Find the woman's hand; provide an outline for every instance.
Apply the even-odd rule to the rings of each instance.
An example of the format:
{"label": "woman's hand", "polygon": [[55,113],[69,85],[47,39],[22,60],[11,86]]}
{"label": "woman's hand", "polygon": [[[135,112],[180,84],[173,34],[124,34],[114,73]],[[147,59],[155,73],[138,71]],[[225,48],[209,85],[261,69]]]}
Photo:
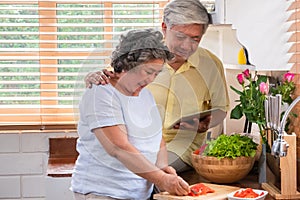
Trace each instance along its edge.
{"label": "woman's hand", "polygon": [[177,175],[176,171],[172,166],[168,166],[162,169],[165,173],[170,174],[172,174]]}
{"label": "woman's hand", "polygon": [[170,192],[168,193],[176,195],[180,196],[187,195],[190,191],[189,184],[180,177],[176,175],[172,174],[165,174],[156,185],[160,190]]}
{"label": "woman's hand", "polygon": [[178,129],[186,130],[197,131],[199,133],[205,132],[210,128],[211,116],[210,114],[203,119],[200,122],[198,118],[194,118],[193,121],[187,122],[181,122],[175,125],[173,128]]}
{"label": "woman's hand", "polygon": [[86,85],[86,87],[91,88],[92,86],[92,84],[99,85],[99,84],[103,85],[107,84],[111,82],[115,82],[118,79],[116,75],[111,71],[106,70],[108,69],[103,69],[105,70],[95,72],[91,72],[87,74],[84,80]]}

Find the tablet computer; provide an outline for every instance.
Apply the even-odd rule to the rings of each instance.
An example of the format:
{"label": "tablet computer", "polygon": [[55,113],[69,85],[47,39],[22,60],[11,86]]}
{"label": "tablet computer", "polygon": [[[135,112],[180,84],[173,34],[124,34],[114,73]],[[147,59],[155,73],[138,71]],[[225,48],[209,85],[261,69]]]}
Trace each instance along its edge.
{"label": "tablet computer", "polygon": [[194,118],[198,118],[200,122],[202,120],[209,115],[211,115],[217,117],[219,113],[220,114],[224,112],[222,110],[217,108],[213,108],[213,109],[202,111],[196,112],[198,113],[194,113],[187,115],[186,115],[177,120],[173,123],[171,124],[169,128],[171,128],[177,124],[181,122],[183,122],[192,123]]}

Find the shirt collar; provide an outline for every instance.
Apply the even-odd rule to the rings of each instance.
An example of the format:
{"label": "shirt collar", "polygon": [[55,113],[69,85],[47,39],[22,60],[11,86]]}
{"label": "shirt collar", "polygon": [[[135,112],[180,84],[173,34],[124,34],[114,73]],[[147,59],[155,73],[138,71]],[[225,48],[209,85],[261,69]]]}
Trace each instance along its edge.
{"label": "shirt collar", "polygon": [[191,67],[195,68],[195,66],[194,66],[188,61],[187,61],[182,65],[181,65],[179,69],[175,72],[173,68],[168,64],[166,64],[167,68],[171,74],[175,73],[176,74],[182,73],[189,70]]}

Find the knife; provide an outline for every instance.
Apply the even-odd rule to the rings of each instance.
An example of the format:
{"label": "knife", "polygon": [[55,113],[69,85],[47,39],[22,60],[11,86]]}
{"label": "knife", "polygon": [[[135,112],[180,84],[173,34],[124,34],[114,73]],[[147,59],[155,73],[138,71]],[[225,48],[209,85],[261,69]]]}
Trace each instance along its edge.
{"label": "knife", "polygon": [[270,122],[270,126],[272,130],[273,129],[274,131],[275,127],[274,121],[275,122],[274,114],[275,116],[274,111],[275,111],[274,104],[275,98],[274,96],[270,96],[270,105],[269,109],[270,115],[270,120],[269,118]]}
{"label": "knife", "polygon": [[266,125],[266,129],[269,129],[270,128],[269,117],[269,102],[267,98],[264,102],[265,114]]}
{"label": "knife", "polygon": [[280,127],[281,122],[280,124],[281,118],[280,120],[281,116],[281,111],[282,95],[280,94],[276,94],[277,104],[277,113],[278,117],[276,122],[278,131],[284,131],[279,129],[282,129],[280,128],[284,129],[284,127]]}

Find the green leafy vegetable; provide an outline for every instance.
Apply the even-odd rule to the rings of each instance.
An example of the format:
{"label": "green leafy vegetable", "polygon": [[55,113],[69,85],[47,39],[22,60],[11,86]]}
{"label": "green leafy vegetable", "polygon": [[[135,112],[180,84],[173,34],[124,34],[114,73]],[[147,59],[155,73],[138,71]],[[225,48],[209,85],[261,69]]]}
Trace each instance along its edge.
{"label": "green leafy vegetable", "polygon": [[235,158],[240,156],[244,156],[248,157],[249,156],[253,157],[255,156],[258,144],[255,143],[251,138],[237,134],[230,135],[222,134],[217,139],[210,141],[207,142],[207,145],[203,153],[203,155],[208,156],[213,156],[219,158],[217,159],[226,158]]}

